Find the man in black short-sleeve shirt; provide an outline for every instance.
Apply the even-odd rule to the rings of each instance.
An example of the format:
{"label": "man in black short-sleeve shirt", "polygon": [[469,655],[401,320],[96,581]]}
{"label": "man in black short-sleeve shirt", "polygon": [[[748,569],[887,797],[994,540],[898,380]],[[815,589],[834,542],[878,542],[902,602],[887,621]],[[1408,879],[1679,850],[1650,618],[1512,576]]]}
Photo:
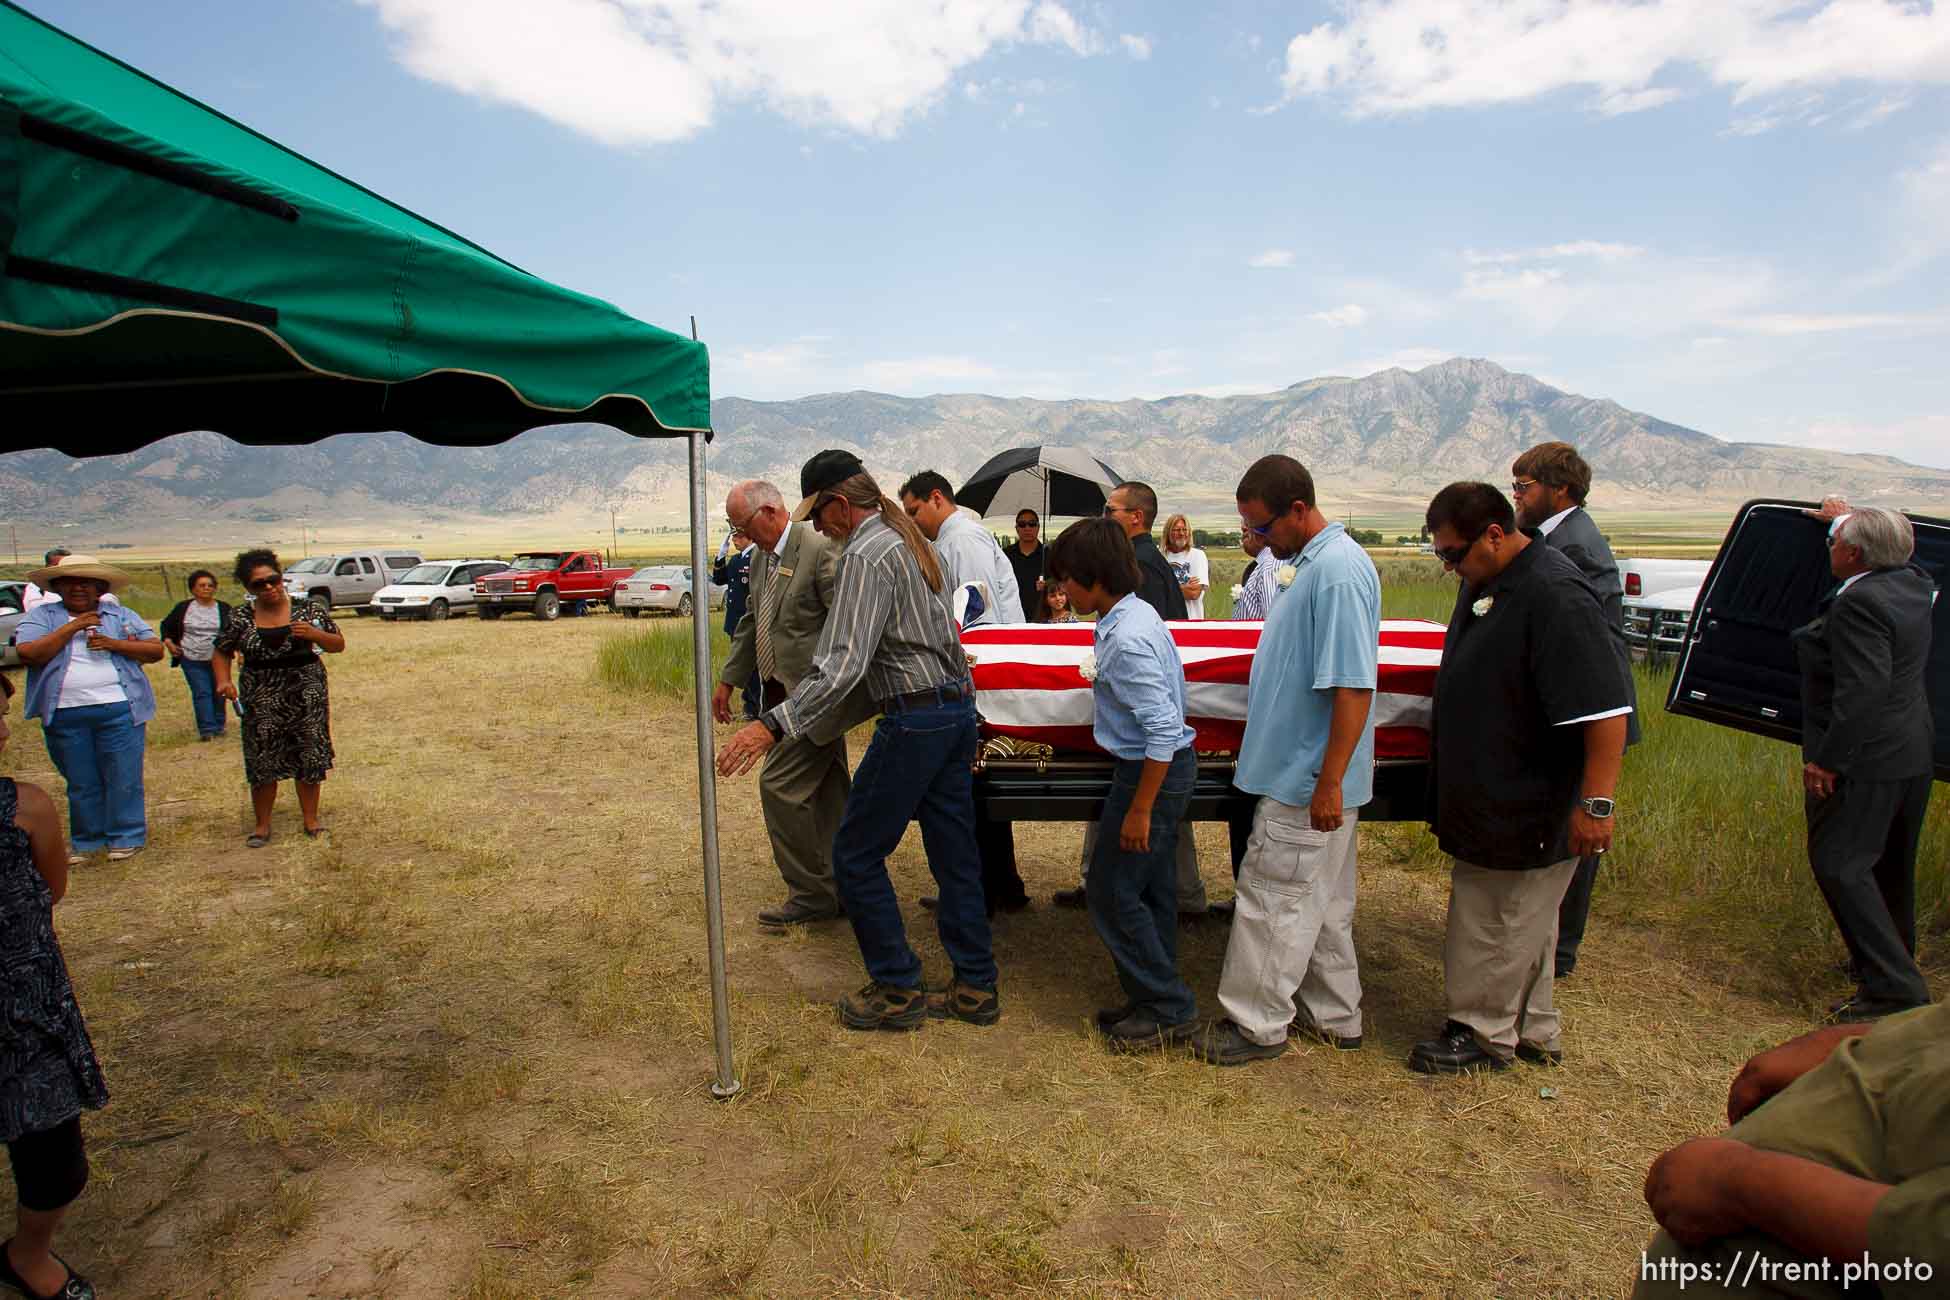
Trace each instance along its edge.
{"label": "man in black short-sleeve shirt", "polygon": [[1550,998],[1558,907],[1579,856],[1609,848],[1613,795],[1631,706],[1597,592],[1571,560],[1517,531],[1510,500],[1488,484],[1459,482],[1437,494],[1426,517],[1438,556],[1463,578],[1436,682],[1433,710],[1433,823],[1441,848],[1454,859],[1444,965],[1449,1017],[1438,1038],[1415,1045],[1409,1064],[1428,1073],[1503,1068],[1513,1059],[1560,1061],[1558,1017]]}

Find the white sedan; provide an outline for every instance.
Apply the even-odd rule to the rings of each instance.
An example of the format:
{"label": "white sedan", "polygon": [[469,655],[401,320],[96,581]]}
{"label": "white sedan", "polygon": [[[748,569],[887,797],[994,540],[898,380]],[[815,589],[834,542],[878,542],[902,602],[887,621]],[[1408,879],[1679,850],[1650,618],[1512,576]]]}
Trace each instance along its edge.
{"label": "white sedan", "polygon": [[[634,619],[647,611],[677,614],[688,618],[693,612],[692,571],[688,566],[653,566],[639,569],[616,585],[611,607]],[[715,610],[723,609],[726,588],[712,582],[709,586],[710,607]]]}
{"label": "white sedan", "polygon": [[383,620],[422,619],[437,621],[475,608],[474,582],[478,578],[505,571],[510,566],[499,560],[428,561],[412,568],[395,582],[382,588],[373,598],[373,606]]}

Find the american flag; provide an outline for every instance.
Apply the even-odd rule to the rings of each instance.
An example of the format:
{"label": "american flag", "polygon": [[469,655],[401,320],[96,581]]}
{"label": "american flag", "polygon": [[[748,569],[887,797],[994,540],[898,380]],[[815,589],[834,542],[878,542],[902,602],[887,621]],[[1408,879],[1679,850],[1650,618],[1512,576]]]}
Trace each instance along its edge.
{"label": "american flag", "polygon": [[[1047,744],[1059,750],[1096,751],[1092,737],[1093,691],[1078,667],[1093,645],[1092,623],[1020,624],[975,627],[961,632],[963,646],[976,660],[974,679],[984,736],[1004,735]],[[1251,661],[1263,626],[1260,622],[1176,621],[1166,623],[1186,668],[1188,721],[1197,734],[1196,749],[1207,752],[1236,752],[1243,734]],[[1427,759],[1431,698],[1445,634],[1444,624],[1414,619],[1381,621],[1378,685],[1374,706],[1376,759]]]}

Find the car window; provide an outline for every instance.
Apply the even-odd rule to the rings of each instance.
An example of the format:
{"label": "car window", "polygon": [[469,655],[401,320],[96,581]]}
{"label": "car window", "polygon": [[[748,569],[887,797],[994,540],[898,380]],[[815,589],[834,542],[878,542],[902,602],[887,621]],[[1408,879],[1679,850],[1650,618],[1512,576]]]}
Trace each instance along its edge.
{"label": "car window", "polygon": [[356,576],[358,572],[358,567],[355,560],[348,558],[338,564],[335,571],[335,576]]}
{"label": "car window", "polygon": [[407,554],[394,554],[383,556],[383,563],[390,569],[399,570],[414,567],[422,562],[420,556]]}
{"label": "car window", "polygon": [[359,562],[365,574],[371,575],[377,572],[376,567],[372,560],[368,558],[361,557]]}

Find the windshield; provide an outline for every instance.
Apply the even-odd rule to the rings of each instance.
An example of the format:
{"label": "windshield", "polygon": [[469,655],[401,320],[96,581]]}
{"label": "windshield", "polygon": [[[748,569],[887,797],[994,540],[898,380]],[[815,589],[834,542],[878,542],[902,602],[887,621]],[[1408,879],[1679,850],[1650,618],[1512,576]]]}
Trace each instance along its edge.
{"label": "windshield", "polygon": [[450,566],[442,564],[423,564],[413,568],[396,580],[396,585],[445,585]]}
{"label": "windshield", "polygon": [[330,557],[315,557],[301,560],[288,566],[285,571],[289,573],[312,573],[329,571],[331,564]]}
{"label": "windshield", "polygon": [[555,569],[562,558],[560,553],[518,555],[511,566],[514,570],[522,572],[547,571]]}
{"label": "windshield", "polygon": [[637,570],[632,576],[636,578],[669,580],[682,578],[682,569],[678,567],[664,566],[653,566]]}

